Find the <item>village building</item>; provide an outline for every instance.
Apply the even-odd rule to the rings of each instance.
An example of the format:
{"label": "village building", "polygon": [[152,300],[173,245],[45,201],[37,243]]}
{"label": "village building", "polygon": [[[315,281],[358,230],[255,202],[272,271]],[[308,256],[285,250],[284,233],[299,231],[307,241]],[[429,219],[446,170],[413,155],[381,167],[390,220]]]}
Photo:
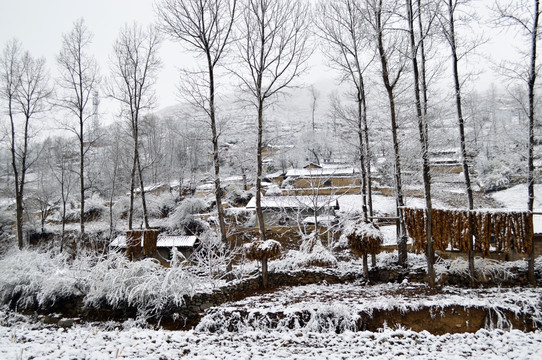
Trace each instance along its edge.
{"label": "village building", "polygon": [[[266,226],[291,226],[297,224],[302,224],[308,218],[314,219],[316,213],[317,218],[322,217],[328,222],[335,218],[335,211],[339,209],[339,205],[336,197],[328,196],[263,196],[261,199],[261,205],[264,218],[264,222]],[[254,196],[246,206],[247,210],[256,211],[256,200]]]}
{"label": "village building", "polygon": [[[201,244],[199,240],[196,236],[166,235],[158,235],[156,242],[156,251],[148,257],[156,258],[163,266],[168,266],[171,259],[173,248],[176,248],[185,258],[189,258],[192,254],[200,248]],[[110,243],[109,247],[114,250],[126,251],[128,247],[126,235],[119,235]],[[142,249],[144,246],[144,240],[141,236],[139,247]]]}

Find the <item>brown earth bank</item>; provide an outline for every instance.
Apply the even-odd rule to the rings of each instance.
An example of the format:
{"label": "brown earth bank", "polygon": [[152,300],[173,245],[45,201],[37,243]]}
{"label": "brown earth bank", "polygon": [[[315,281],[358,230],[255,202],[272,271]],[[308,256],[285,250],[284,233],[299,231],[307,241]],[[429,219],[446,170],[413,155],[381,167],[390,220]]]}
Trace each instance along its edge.
{"label": "brown earth bank", "polygon": [[[270,294],[283,287],[323,283],[332,284],[360,282],[362,286],[378,283],[399,282],[405,281],[419,283],[425,282],[425,272],[421,269],[408,271],[400,268],[390,269],[381,269],[373,268],[370,272],[370,281],[365,281],[359,272],[341,273],[328,269],[269,273],[269,287],[263,291],[261,287],[261,277],[256,276],[229,284],[210,293],[195,294],[191,297],[185,296],[183,306],[169,305],[164,307],[160,313],[147,319],[149,324],[171,330],[186,330],[194,328],[205,314],[212,308],[227,302],[239,301],[250,296]],[[435,334],[462,332],[472,332],[492,325],[496,316],[506,320],[502,323],[514,328],[531,331],[542,328],[539,324],[535,323],[529,314],[523,314],[518,317],[505,309],[501,309],[496,314],[494,309],[458,306],[448,306],[436,308],[427,307],[405,312],[399,309],[385,310],[374,309],[370,314],[359,314],[355,330],[364,330],[375,331],[385,326],[394,327],[400,326],[418,331],[425,330]],[[92,307],[84,306],[83,297],[74,297],[66,299],[60,299],[51,304],[45,304],[39,308],[23,309],[17,308],[17,298],[16,293],[10,304],[11,309],[26,313],[39,314],[44,322],[64,326],[71,326],[74,322],[97,321],[121,321],[137,318],[141,312],[135,307],[126,305],[113,308],[104,300],[99,306]],[[518,271],[514,279],[500,279],[484,278],[477,285],[487,287],[497,286],[506,287],[528,286],[526,274]],[[461,276],[441,276],[439,288],[431,289],[425,286],[422,291],[427,294],[436,294],[442,292],[442,285],[451,285],[468,289],[469,279]],[[311,313],[301,314],[297,321],[304,322]],[[242,318],[242,311],[233,317]],[[277,314],[271,316],[279,318],[284,315]],[[416,296],[422,294],[410,294]],[[540,306],[542,312],[542,300]]]}
{"label": "brown earth bank", "polygon": [[[427,306],[408,311],[396,309],[388,310],[374,309],[369,313],[365,312],[357,313],[358,317],[354,324],[348,324],[347,328],[351,331],[368,331],[375,332],[386,327],[394,329],[402,328],[419,332],[426,331],[435,335],[441,335],[449,333],[473,333],[481,329],[495,328],[510,329],[515,329],[527,332],[541,329],[540,325],[534,321],[529,314],[517,315],[504,309],[499,310],[477,307],[467,307],[456,305],[440,307]],[[314,319],[314,313],[307,311],[302,311],[291,314],[286,314],[282,312],[267,312],[263,314],[243,311],[227,311],[220,314],[219,327],[208,327],[207,331],[223,331],[236,332],[242,329],[251,328],[257,329],[262,327],[270,329],[280,328],[300,329],[315,321],[321,322],[324,326],[324,331],[339,333],[343,332],[348,319],[334,318],[322,319],[320,314],[318,319]]]}

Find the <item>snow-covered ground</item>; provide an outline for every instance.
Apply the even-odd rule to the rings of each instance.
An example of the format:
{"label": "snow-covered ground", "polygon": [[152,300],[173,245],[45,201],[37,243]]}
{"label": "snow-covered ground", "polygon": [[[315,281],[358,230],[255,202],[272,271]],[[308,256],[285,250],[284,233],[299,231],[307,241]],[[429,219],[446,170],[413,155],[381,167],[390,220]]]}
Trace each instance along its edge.
{"label": "snow-covered ground", "polygon": [[77,326],[68,329],[58,328],[39,328],[25,321],[17,321],[9,327],[0,326],[0,359],[180,359],[283,359],[394,359],[537,359],[542,353],[542,332],[525,333],[518,330],[480,330],[475,333],[449,334],[438,336],[425,332],[416,332],[404,329],[393,330],[386,327],[379,332],[309,333],[294,331],[251,331],[239,333],[176,332],[161,330],[151,330],[134,327],[123,330],[117,329],[106,329],[102,326],[91,325]]}
{"label": "snow-covered ground", "polygon": [[[517,210],[525,210],[527,207],[528,194],[527,189],[527,184],[519,184],[508,189],[492,193],[491,196],[496,200],[500,202],[504,207]],[[536,184],[534,187],[535,196],[533,209],[538,210],[542,210],[542,196],[536,196],[542,193],[542,184]]]}
{"label": "snow-covered ground", "polygon": [[[323,285],[315,284],[285,288],[275,292],[246,298],[240,301],[224,304],[214,309],[215,312],[241,310],[245,312],[258,312],[261,316],[267,313],[280,312],[287,314],[294,314],[304,310],[319,312],[331,312],[344,317],[355,319],[359,312],[371,314],[373,310],[382,310],[387,311],[397,309],[404,313],[417,310],[422,307],[433,307],[439,309],[449,306],[492,309],[497,313],[504,309],[517,315],[528,314],[536,321],[542,324],[542,309],[538,309],[542,296],[542,289],[514,288],[465,289],[454,287],[445,287],[435,293],[425,284],[404,282],[402,283],[387,283],[368,286],[356,284],[343,284]],[[208,316],[201,321],[200,328],[207,326],[207,322],[213,322],[212,316]],[[491,326],[504,327],[508,324],[487,324]]]}
{"label": "snow-covered ground", "polygon": [[[519,184],[508,189],[492,193],[492,198],[499,202],[506,208],[514,210],[527,210],[527,198],[528,200],[527,184]],[[542,189],[542,184],[538,184],[534,186],[535,197],[533,207],[534,211],[542,211]],[[534,231],[536,233],[542,233],[542,215],[534,215],[533,219]]]}

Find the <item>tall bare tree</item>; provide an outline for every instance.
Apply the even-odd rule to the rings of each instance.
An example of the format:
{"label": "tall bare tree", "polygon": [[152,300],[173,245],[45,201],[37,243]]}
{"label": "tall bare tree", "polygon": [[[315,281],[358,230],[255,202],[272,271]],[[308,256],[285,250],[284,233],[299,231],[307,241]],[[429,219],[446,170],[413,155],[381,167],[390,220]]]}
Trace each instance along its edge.
{"label": "tall bare tree", "polygon": [[[465,137],[465,121],[463,113],[462,94],[462,81],[460,80],[459,67],[460,61],[469,50],[465,50],[459,49],[457,36],[458,14],[462,7],[469,4],[470,0],[445,0],[445,13],[439,18],[442,25],[442,30],[444,37],[450,48],[451,54],[452,73],[454,85],[454,95],[459,132],[460,148],[464,178],[465,188],[467,196],[469,210],[474,210],[474,202],[469,169],[467,149]],[[474,248],[473,236],[471,235],[469,241],[469,250],[468,255],[469,271],[471,279],[472,284],[475,278],[474,259]],[[476,43],[471,43],[472,48],[476,47]],[[472,225],[472,217],[470,220]]]}
{"label": "tall bare tree", "polygon": [[398,8],[399,4],[390,0],[365,0],[363,6],[366,21],[370,24],[373,37],[381,67],[381,77],[388,98],[393,146],[396,202],[398,208],[397,212],[399,219],[399,237],[398,242],[399,264],[406,267],[407,259],[407,238],[402,209],[404,205],[404,197],[402,185],[401,159],[398,135],[397,107],[398,85],[406,66],[406,61],[404,45],[405,41],[404,33],[400,31],[399,17],[396,15],[400,13]]}
{"label": "tall bare tree", "polygon": [[32,136],[31,125],[31,120],[47,109],[47,100],[50,96],[52,91],[48,84],[48,76],[43,58],[36,59],[22,49],[21,44],[16,40],[11,40],[4,49],[0,63],[1,83],[0,95],[6,103],[6,108],[9,121],[9,145],[11,156],[11,162],[14,178],[16,209],[16,228],[18,245],[19,249],[24,246],[23,229],[24,194],[27,172],[37,159],[37,154],[33,154],[30,148],[30,141]]}
{"label": "tall bare tree", "polygon": [[[540,37],[540,31],[539,22],[542,11],[539,0],[528,1],[524,0],[511,2],[497,1],[495,6],[499,19],[500,25],[516,27],[521,34],[526,37],[528,50],[524,51],[525,57],[520,63],[510,64],[506,65],[508,72],[513,74],[516,79],[524,83],[527,87],[528,105],[524,110],[528,119],[528,154],[527,158],[528,164],[528,198],[527,207],[528,211],[533,211],[534,198],[534,145],[535,141],[534,137],[535,121],[535,88],[540,66],[537,61],[538,38]],[[536,280],[534,268],[534,240],[531,238],[531,251],[529,255],[528,276],[531,284],[536,286]]]}
{"label": "tall bare tree", "polygon": [[47,160],[48,164],[59,187],[59,195],[62,206],[61,211],[61,231],[60,252],[62,252],[64,247],[67,220],[66,217],[68,201],[72,190],[74,181],[72,174],[72,166],[70,158],[70,152],[74,144],[65,139],[59,137],[54,139],[52,144],[51,155]]}
{"label": "tall bare tree", "polygon": [[[417,59],[421,56],[423,65],[425,63],[424,44],[424,25],[422,21],[421,6],[420,0],[418,0],[415,8],[412,0],[406,0],[408,31],[410,46],[410,57],[412,64],[416,111],[419,135],[422,153],[422,171],[424,187],[424,194],[426,206],[426,222],[427,244],[426,254],[428,270],[429,286],[435,287],[434,252],[432,233],[432,210],[431,181],[429,164],[429,160],[427,114],[427,85],[424,78],[425,70],[420,76],[420,66]],[[418,26],[415,28],[415,17],[418,17]]]}
{"label": "tall bare tree", "polygon": [[151,25],[146,29],[136,23],[131,25],[126,25],[122,28],[114,45],[114,54],[109,85],[109,96],[120,102],[123,116],[128,119],[133,142],[133,153],[130,189],[130,206],[128,222],[129,229],[133,229],[133,211],[136,180],[136,174],[139,179],[139,185],[142,203],[145,228],[149,228],[148,216],[145,195],[144,182],[139,152],[140,144],[139,134],[140,126],[140,120],[144,112],[152,108],[155,103],[155,97],[153,89],[161,62],[158,55],[160,40],[159,32]]}
{"label": "tall bare tree", "polygon": [[86,123],[93,117],[92,96],[98,85],[98,66],[96,61],[89,51],[93,36],[82,19],[75,21],[72,31],[64,34],[62,41],[62,48],[57,58],[60,75],[57,82],[59,87],[63,90],[57,103],[78,121],[73,124],[63,124],[67,129],[75,134],[78,140],[79,150],[79,170],[80,202],[80,225],[81,237],[85,236],[85,192],[87,187],[85,183],[85,155],[89,148],[89,144],[96,139],[87,139],[85,128]]}
{"label": "tall bare tree", "polygon": [[222,241],[227,241],[227,236],[224,217],[224,211],[222,207],[222,195],[220,179],[219,132],[217,127],[216,90],[216,73],[231,42],[231,31],[236,16],[237,0],[162,0],[157,3],[156,9],[162,23],[162,30],[171,37],[180,41],[190,49],[199,57],[203,57],[205,61],[204,70],[193,73],[190,95],[191,103],[203,110],[209,116],[213,154],[215,193],[219,224]]}
{"label": "tall bare tree", "polygon": [[265,227],[261,203],[261,197],[263,166],[263,138],[264,112],[275,96],[286,90],[303,71],[311,52],[309,45],[310,26],[309,22],[310,10],[308,4],[302,0],[246,0],[243,10],[243,18],[240,22],[239,30],[238,51],[242,68],[234,70],[234,74],[241,80],[241,87],[251,98],[250,103],[257,112],[258,133],[257,138],[256,209],[261,239],[265,241]]}
{"label": "tall bare tree", "polygon": [[[342,82],[348,82],[354,89],[354,96],[357,107],[357,114],[352,122],[356,132],[360,157],[361,181],[362,179],[363,216],[365,222],[372,213],[372,204],[370,171],[371,172],[366,98],[365,75],[367,69],[374,59],[375,50],[368,48],[369,42],[368,30],[363,19],[362,9],[358,0],[341,0],[333,2],[320,1],[318,9],[319,18],[317,22],[319,33],[328,49],[325,53],[332,66],[340,72]],[[349,115],[342,118],[350,120]]]}

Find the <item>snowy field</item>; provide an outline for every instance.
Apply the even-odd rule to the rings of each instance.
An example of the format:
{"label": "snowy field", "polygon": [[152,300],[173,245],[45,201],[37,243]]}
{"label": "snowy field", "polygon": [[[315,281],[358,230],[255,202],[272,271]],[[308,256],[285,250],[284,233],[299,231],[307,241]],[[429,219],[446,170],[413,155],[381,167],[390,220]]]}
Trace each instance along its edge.
{"label": "snowy field", "polygon": [[180,359],[312,359],[470,359],[538,359],[542,353],[542,332],[526,333],[516,330],[509,331],[497,330],[481,330],[475,333],[453,334],[434,336],[427,332],[417,332],[401,329],[397,330],[385,329],[379,332],[314,333],[267,331],[252,331],[240,333],[213,334],[193,331],[181,332],[142,329],[135,327],[124,330],[108,330],[95,326],[78,326],[68,329],[56,328],[34,329],[32,324],[19,322],[10,327],[0,326],[0,359]]}
{"label": "snowy field", "polygon": [[[353,332],[346,329],[342,334],[308,327],[293,329],[282,327],[271,329],[267,328],[241,327],[239,332],[228,332],[223,328],[213,333],[206,331],[206,325],[213,321],[213,315],[205,316],[197,330],[185,331],[152,330],[140,327],[137,322],[79,324],[66,329],[44,324],[31,318],[0,309],[0,359],[226,359],[429,359],[540,359],[542,352],[542,331],[528,333],[517,330],[486,329],[471,333],[433,335],[425,331],[417,332],[402,328],[396,329],[384,328],[377,332]],[[293,312],[305,309],[343,313],[379,309],[401,308],[406,311],[422,306],[443,306],[451,304],[489,307],[495,310],[505,308],[513,312],[530,312],[536,319],[541,317],[537,304],[542,300],[542,289],[460,289],[452,287],[444,288],[441,294],[424,293],[425,285],[404,282],[400,284],[380,284],[373,286],[362,286],[358,284],[312,285],[285,288],[277,292],[250,297],[234,303],[227,303],[212,310],[247,310],[264,314],[271,311]]]}

